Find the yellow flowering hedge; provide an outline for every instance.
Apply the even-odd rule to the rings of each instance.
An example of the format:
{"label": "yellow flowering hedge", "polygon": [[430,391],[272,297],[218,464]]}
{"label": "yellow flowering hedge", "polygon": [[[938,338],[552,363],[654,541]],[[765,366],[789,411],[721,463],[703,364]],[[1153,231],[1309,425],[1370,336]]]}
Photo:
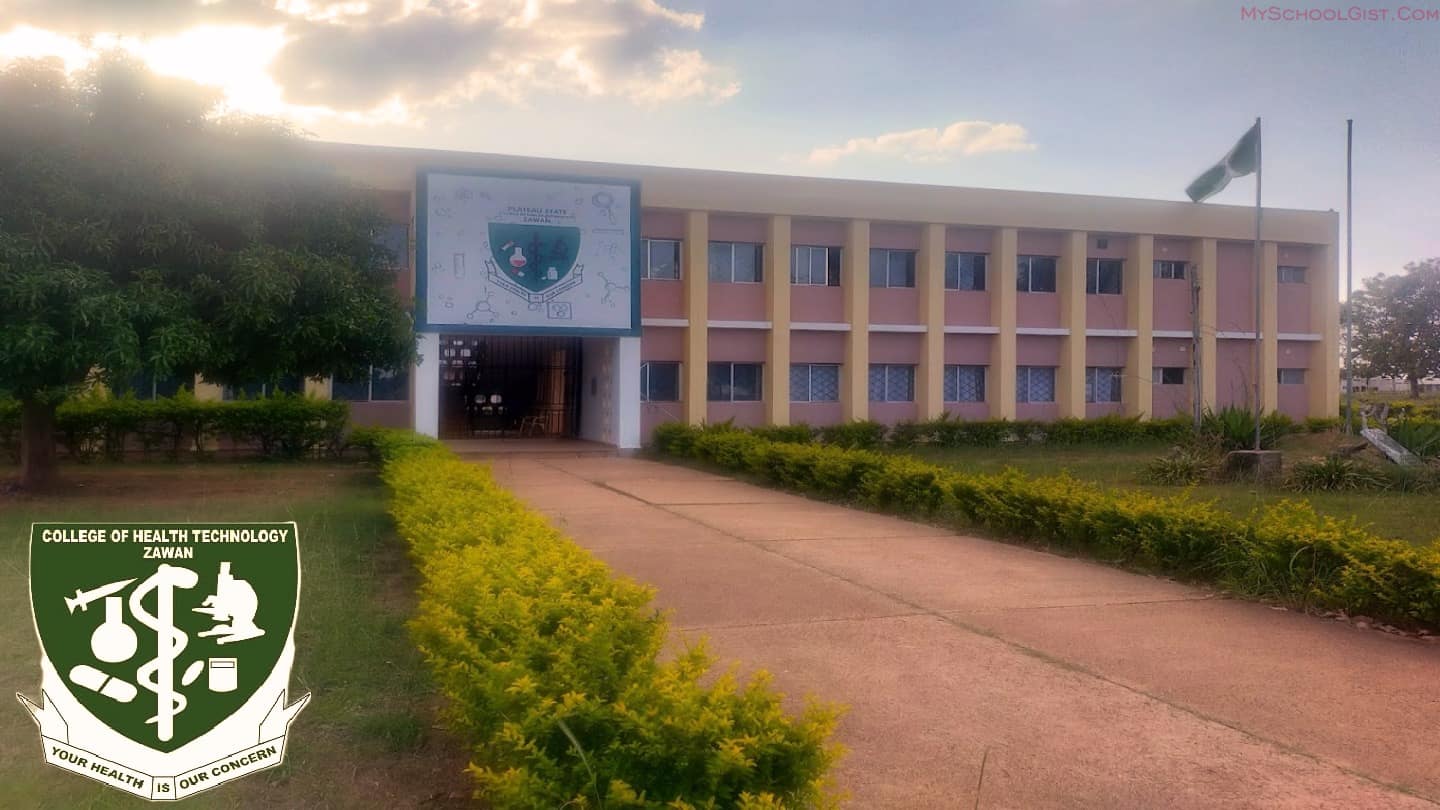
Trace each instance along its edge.
{"label": "yellow flowering hedge", "polygon": [[1285,501],[1244,521],[1189,497],[1165,497],[1132,490],[1110,490],[1066,476],[1030,477],[1012,470],[996,474],[965,473],[902,455],[775,441],[727,426],[695,427],[671,423],[656,429],[654,449],[665,454],[696,459],[806,493],[962,527],[979,527],[1003,535],[1069,549],[1147,570],[1216,583],[1232,590],[1301,607],[1339,609],[1410,627],[1440,628],[1440,544],[1419,547],[1373,535],[1353,522],[1318,515],[1307,503]]}
{"label": "yellow flowering hedge", "polygon": [[837,803],[827,773],[841,752],[830,739],[839,711],[811,701],[798,716],[787,715],[764,672],[741,684],[732,671],[710,676],[713,662],[701,643],[668,661],[660,661],[667,620],[649,606],[653,591],[618,576],[495,483],[486,468],[462,461],[435,442],[401,431],[368,431],[359,438],[383,463],[383,477],[392,492],[391,512],[423,578],[411,631],[447,701],[446,721],[470,746],[477,796],[495,808],[667,808],[677,810],[708,808],[820,808]]}

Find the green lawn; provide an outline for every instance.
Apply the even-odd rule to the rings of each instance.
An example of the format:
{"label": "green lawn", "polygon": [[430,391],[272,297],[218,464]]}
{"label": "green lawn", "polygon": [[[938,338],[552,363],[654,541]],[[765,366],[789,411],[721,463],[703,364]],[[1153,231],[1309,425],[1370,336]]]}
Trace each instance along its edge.
{"label": "green lawn", "polygon": [[[980,472],[997,472],[1009,466],[1031,475],[1053,475],[1067,470],[1071,475],[1110,487],[1133,488],[1164,495],[1176,495],[1186,491],[1185,487],[1150,486],[1136,482],[1145,463],[1166,453],[1168,447],[1162,444],[1116,446],[1023,446],[998,448],[970,447],[940,449],[920,448],[909,452],[917,457],[956,468]],[[1384,492],[1293,493],[1274,487],[1257,487],[1252,484],[1208,484],[1193,487],[1192,497],[1213,501],[1218,507],[1242,517],[1250,514],[1255,508],[1288,498],[1308,500],[1318,512],[1337,517],[1354,517],[1378,534],[1420,544],[1440,539],[1440,497],[1434,494],[1403,494]],[[1303,435],[1286,438],[1279,448],[1290,458],[1318,455],[1335,441],[1332,437]]]}
{"label": "green lawn", "polygon": [[[299,521],[302,557],[302,591],[291,696],[311,691],[312,700],[293,725],[285,764],[186,800],[185,807],[214,808],[449,807],[467,805],[470,791],[463,754],[453,740],[435,729],[435,699],[422,663],[403,626],[412,609],[415,576],[384,511],[384,492],[371,471],[353,465],[216,463],[203,465],[127,465],[66,468],[65,491],[41,499],[0,494],[0,649],[0,679],[6,691],[38,696],[39,650],[33,633],[26,581],[28,530],[32,520],[210,520]],[[0,715],[0,806],[62,808],[148,807],[153,805],[42,763],[38,730],[17,702]]]}

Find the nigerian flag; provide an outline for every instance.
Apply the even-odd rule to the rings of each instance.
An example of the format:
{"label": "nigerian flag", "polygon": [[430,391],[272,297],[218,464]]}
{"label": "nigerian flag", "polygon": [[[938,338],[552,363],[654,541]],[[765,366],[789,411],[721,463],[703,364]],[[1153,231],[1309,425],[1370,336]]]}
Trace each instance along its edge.
{"label": "nigerian flag", "polygon": [[1260,156],[1260,125],[1259,120],[1246,132],[1220,162],[1204,172],[1186,188],[1186,193],[1193,202],[1201,202],[1218,193],[1226,187],[1232,178],[1253,174],[1258,168]]}

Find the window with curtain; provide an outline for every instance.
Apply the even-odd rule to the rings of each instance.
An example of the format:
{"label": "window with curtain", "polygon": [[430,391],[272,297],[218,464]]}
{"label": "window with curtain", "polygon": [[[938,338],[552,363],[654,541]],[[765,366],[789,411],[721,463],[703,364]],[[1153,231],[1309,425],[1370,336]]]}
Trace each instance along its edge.
{"label": "window with curtain", "polygon": [[1051,403],[1055,401],[1056,367],[1018,366],[1016,372],[1016,401],[1022,403]]}
{"label": "window with curtain", "polygon": [[795,402],[839,402],[840,366],[835,364],[792,364],[790,370],[790,401]]}
{"label": "window with curtain", "polygon": [[1086,403],[1121,403],[1123,378],[1123,369],[1115,367],[1086,367],[1086,378],[1085,399]]}
{"label": "window with curtain", "polygon": [[985,398],[985,365],[946,365],[944,371],[943,398],[945,402],[983,402]]}
{"label": "window with curtain", "polygon": [[869,369],[868,389],[870,402],[914,402],[914,380],[915,366],[898,364],[870,364]]}

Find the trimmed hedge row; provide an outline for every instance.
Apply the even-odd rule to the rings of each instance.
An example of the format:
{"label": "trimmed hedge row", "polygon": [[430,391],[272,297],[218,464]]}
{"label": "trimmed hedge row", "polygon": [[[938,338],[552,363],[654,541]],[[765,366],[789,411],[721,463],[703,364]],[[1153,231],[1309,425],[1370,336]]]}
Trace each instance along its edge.
{"label": "trimmed hedge row", "polygon": [[470,744],[477,796],[498,810],[513,808],[689,808],[812,808],[836,805],[826,774],[841,752],[829,739],[838,717],[837,709],[811,702],[797,718],[786,715],[764,672],[741,684],[732,672],[709,678],[712,660],[700,645],[663,664],[659,659],[667,630],[667,620],[649,607],[653,591],[618,576],[495,483],[485,468],[462,461],[435,442],[401,431],[360,431],[354,440],[383,460],[383,478],[392,491],[391,513],[422,575],[417,612],[409,627],[447,701],[446,720]]}
{"label": "trimmed hedge row", "polygon": [[1107,416],[1090,419],[1062,419],[1048,422],[1021,420],[962,420],[946,415],[933,420],[901,422],[892,426],[867,419],[817,428],[802,424],[777,427],[756,427],[754,433],[776,441],[806,443],[816,441],[829,445],[852,449],[906,448],[923,445],[943,447],[974,446],[993,446],[1016,441],[1072,445],[1092,443],[1112,444],[1151,441],[1179,441],[1191,433],[1191,425],[1187,419],[1143,420],[1138,417]]}
{"label": "trimmed hedge row", "polygon": [[746,432],[671,424],[656,429],[654,448],[664,454],[695,459],[813,495],[965,527],[981,527],[1001,535],[1052,545],[1156,572],[1216,583],[1235,591],[1304,608],[1338,609],[1408,626],[1440,627],[1440,543],[1421,548],[1372,535],[1354,523],[1317,515],[1308,504],[1286,502],[1259,512],[1252,521],[1243,521],[1188,497],[1161,497],[1134,490],[1109,490],[1065,476],[1032,478],[1012,470],[997,474],[970,474],[892,454],[835,447],[775,442]]}
{"label": "trimmed hedge row", "polygon": [[[157,453],[173,459],[187,450],[202,454],[213,440],[224,438],[237,445],[253,448],[266,457],[297,458],[316,453],[338,453],[342,448],[350,410],[345,402],[316,399],[297,394],[279,394],[264,398],[223,401],[200,401],[186,390],[174,397],[139,400],[134,398],[87,395],[67,400],[59,406],[56,416],[56,440],[71,458],[85,463],[100,458],[121,460],[137,451],[147,457]],[[20,406],[13,401],[0,401],[0,451],[18,461],[20,437]]]}

